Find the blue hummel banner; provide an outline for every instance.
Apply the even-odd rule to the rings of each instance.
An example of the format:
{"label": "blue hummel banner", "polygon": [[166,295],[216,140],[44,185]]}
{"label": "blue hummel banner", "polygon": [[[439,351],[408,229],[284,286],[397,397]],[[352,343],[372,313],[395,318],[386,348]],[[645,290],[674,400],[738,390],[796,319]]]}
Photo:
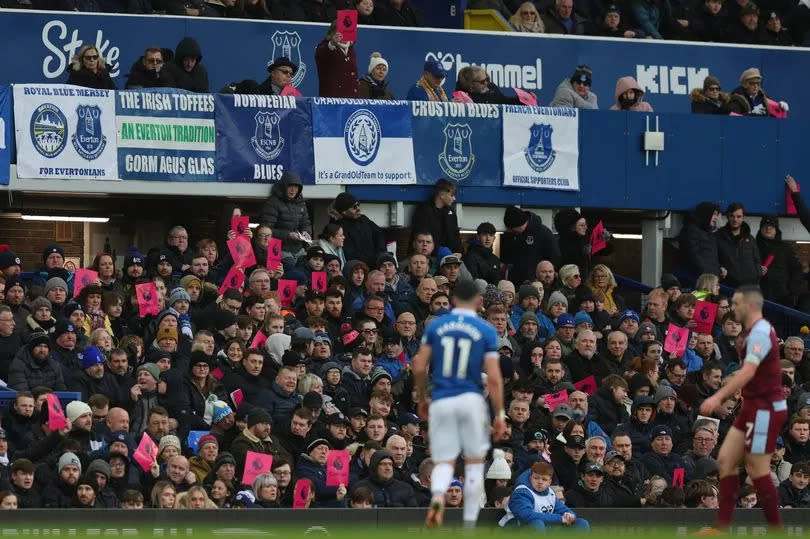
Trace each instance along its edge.
{"label": "blue hummel banner", "polygon": [[217,152],[217,176],[220,181],[239,182],[273,183],[278,181],[283,173],[288,170],[299,174],[303,183],[314,184],[314,162],[312,146],[312,126],[309,100],[290,96],[262,95],[238,95],[220,94],[216,96],[217,108],[216,120],[218,137]]}
{"label": "blue hummel banner", "polygon": [[316,184],[372,184],[383,185],[416,183],[413,149],[411,117],[408,103],[395,101],[349,100],[324,98],[312,99],[312,115],[314,142],[315,178]]}

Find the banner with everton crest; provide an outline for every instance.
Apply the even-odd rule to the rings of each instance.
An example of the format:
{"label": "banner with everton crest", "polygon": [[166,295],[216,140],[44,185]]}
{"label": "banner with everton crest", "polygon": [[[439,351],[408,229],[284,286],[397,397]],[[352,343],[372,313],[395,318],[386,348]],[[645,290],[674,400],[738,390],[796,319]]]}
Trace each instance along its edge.
{"label": "banner with everton crest", "polygon": [[499,186],[501,181],[501,159],[499,144],[502,135],[501,110],[500,105],[428,102],[410,102],[412,115],[415,161],[420,183],[432,184],[440,177],[452,179],[463,185],[488,186]]}
{"label": "banner with everton crest", "polygon": [[216,141],[215,116],[215,100],[213,95],[193,93],[175,89],[153,89],[120,91],[115,94],[119,174],[121,179],[188,181],[216,181],[215,163]]}
{"label": "banner with everton crest", "polygon": [[65,85],[19,84],[13,86],[15,127],[17,152],[17,175],[22,178],[97,179],[118,179],[115,127],[115,115],[114,92],[110,90],[91,89]]}
{"label": "banner with everton crest", "polygon": [[315,184],[366,184],[384,185],[415,184],[417,179],[414,162],[411,117],[408,102],[335,99],[331,98],[314,98],[312,102],[313,141],[315,164]]}
{"label": "banner with everton crest", "polygon": [[566,190],[579,190],[579,118],[577,109],[504,105],[502,109],[503,115],[503,185],[508,186]]}
{"label": "banner with everton crest", "polygon": [[217,94],[216,99],[216,121],[218,141],[216,154],[217,176],[220,181],[231,182],[272,183],[279,181],[283,173],[288,170],[297,173],[304,183],[314,183],[314,163],[312,145],[312,127],[309,100],[291,96],[263,95]]}

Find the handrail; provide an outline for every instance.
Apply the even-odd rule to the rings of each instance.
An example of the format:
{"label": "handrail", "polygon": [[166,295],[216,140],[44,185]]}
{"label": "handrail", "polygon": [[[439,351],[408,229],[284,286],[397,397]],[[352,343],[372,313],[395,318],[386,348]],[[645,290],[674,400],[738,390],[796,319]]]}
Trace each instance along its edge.
{"label": "handrail", "polygon": [[[770,314],[777,314],[793,320],[797,319],[807,324],[810,324],[810,314],[791,308],[781,304],[766,300],[764,306],[764,310]],[[614,274],[615,279],[620,286],[643,293],[648,293],[654,288],[650,286],[622,275]],[[721,293],[729,297],[733,296],[734,288],[724,285],[720,286]]]}

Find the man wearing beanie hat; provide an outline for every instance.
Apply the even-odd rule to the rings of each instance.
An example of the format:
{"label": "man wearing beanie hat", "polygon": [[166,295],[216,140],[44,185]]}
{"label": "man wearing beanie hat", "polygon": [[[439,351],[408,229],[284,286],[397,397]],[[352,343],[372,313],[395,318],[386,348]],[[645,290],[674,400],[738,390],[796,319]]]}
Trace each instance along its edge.
{"label": "man wearing beanie hat", "polygon": [[560,107],[598,110],[598,97],[591,91],[592,81],[592,69],[586,65],[578,65],[573,73],[569,78],[564,80],[558,85],[553,98],[550,104],[551,107]]}
{"label": "man wearing beanie hat", "polygon": [[43,495],[42,500],[44,508],[68,508],[72,506],[74,495],[82,473],[82,465],[80,460],[76,454],[68,451],[63,453],[59,458],[57,462],[57,475],[54,482],[50,483],[43,488]]}
{"label": "man wearing beanie hat", "polygon": [[52,309],[55,311],[61,311],[67,300],[68,286],[64,279],[57,277],[51,277],[46,283],[43,291],[44,295],[52,304]]}
{"label": "man wearing beanie hat", "polygon": [[514,206],[508,206],[505,211],[504,223],[509,232],[503,234],[501,238],[501,262],[513,265],[510,275],[510,281],[517,283],[534,279],[537,263],[542,260],[548,260],[556,265],[560,257],[560,253],[556,239],[550,229],[544,225],[540,216],[532,212],[525,211]]}
{"label": "man wearing beanie hat", "polygon": [[76,486],[76,492],[71,507],[85,509],[97,509],[106,508],[99,498],[100,488],[96,477],[87,474],[81,477]]}
{"label": "man wearing beanie hat", "polygon": [[61,268],[64,266],[65,252],[63,247],[58,244],[50,244],[43,249],[43,264],[46,270],[57,268]]}
{"label": "man wearing beanie hat", "polygon": [[333,204],[334,210],[340,215],[336,223],[343,228],[345,238],[343,248],[344,256],[347,261],[354,260],[359,260],[363,262],[369,267],[374,267],[377,256],[385,251],[385,237],[379,226],[362,213],[359,203],[355,197],[346,191],[338,195]]}
{"label": "man wearing beanie hat", "polygon": [[[191,297],[185,289],[181,287],[176,287],[178,288],[173,289],[171,293],[167,302],[169,307],[174,308],[182,315],[187,313],[191,301]],[[183,301],[187,302],[185,306],[175,306],[176,302],[181,302]]]}
{"label": "man wearing beanie hat", "polygon": [[3,276],[6,280],[17,275],[21,272],[21,260],[19,256],[8,248],[8,245],[1,245],[2,251],[0,254],[0,276]]}
{"label": "man wearing beanie hat", "polygon": [[669,427],[673,434],[673,452],[682,454],[688,449],[689,441],[689,423],[686,417],[677,409],[678,405],[678,399],[676,390],[671,385],[659,384],[656,390],[654,397],[655,403],[657,407],[655,415],[655,423]]}
{"label": "man wearing beanie hat", "polygon": [[105,368],[106,359],[98,348],[94,346],[89,346],[79,355],[83,371],[74,376],[69,390],[81,392],[83,401],[89,401],[91,395],[100,394],[107,396],[110,400],[109,407],[116,407],[122,405],[119,386],[112,373],[108,372]]}
{"label": "man wearing beanie hat", "polygon": [[496,237],[496,230],[494,225],[489,222],[484,222],[478,225],[476,232],[476,237],[470,240],[470,245],[468,251],[462,258],[463,262],[474,279],[480,278],[491,284],[497,284],[500,279],[501,260],[493,253],[493,247]]}
{"label": "man wearing beanie hat", "polygon": [[664,478],[671,485],[674,469],[681,468],[685,469],[684,480],[687,484],[692,478],[693,468],[688,466],[681,456],[673,452],[673,446],[672,431],[668,426],[662,425],[657,425],[653,428],[650,438],[650,445],[652,450],[642,455],[640,461],[647,469],[651,475],[659,475]]}
{"label": "man wearing beanie hat", "polygon": [[292,457],[281,444],[277,437],[271,435],[273,419],[269,413],[260,407],[256,406],[250,410],[247,416],[247,426],[234,440],[230,447],[230,451],[235,459],[237,468],[237,477],[242,477],[246,456],[248,451],[265,454],[272,455],[275,461],[282,458],[290,462],[294,461]]}
{"label": "man wearing beanie hat", "polygon": [[354,489],[366,487],[371,491],[377,507],[412,507],[417,505],[413,488],[408,482],[396,478],[397,469],[394,457],[390,450],[377,450],[371,457],[368,467],[369,472],[368,477],[352,485]]}
{"label": "man wearing beanie hat", "polygon": [[198,442],[198,447],[197,454],[189,458],[190,471],[195,474],[198,482],[202,482],[209,474],[213,469],[219,450],[219,443],[215,436],[208,434],[201,437]]}
{"label": "man wearing beanie hat", "polygon": [[692,113],[703,114],[708,114],[729,115],[729,110],[728,106],[730,98],[729,94],[721,91],[721,85],[719,79],[711,75],[704,78],[703,84],[702,88],[694,88],[690,95]]}
{"label": "man wearing beanie hat", "polygon": [[159,328],[155,340],[160,350],[171,353],[176,352],[178,344],[178,333],[175,327],[164,326]]}
{"label": "man wearing beanie hat", "polygon": [[236,337],[238,327],[237,324],[237,316],[233,313],[227,310],[221,309],[217,309],[213,311],[213,321],[214,338],[217,349],[222,349],[225,342],[229,339]]}
{"label": "man wearing beanie hat", "polygon": [[311,507],[341,507],[347,491],[346,485],[334,486],[326,486],[326,465],[328,453],[331,447],[328,441],[324,438],[314,438],[307,445],[305,453],[301,455],[297,462],[295,473],[297,479],[309,479],[316,497]]}
{"label": "man wearing beanie hat", "polygon": [[520,286],[518,294],[518,303],[512,309],[510,318],[513,326],[518,329],[523,322],[523,315],[527,313],[533,313],[538,324],[537,339],[542,340],[555,333],[554,323],[543,313],[540,307],[542,296],[536,287],[530,284],[525,284]]}
{"label": "man wearing beanie hat", "polygon": [[47,333],[43,332],[31,333],[26,347],[19,351],[9,367],[8,378],[8,386],[12,389],[18,391],[31,391],[33,387],[41,386],[48,387],[55,391],[67,391],[62,372],[62,368],[53,358],[50,353],[51,342]]}

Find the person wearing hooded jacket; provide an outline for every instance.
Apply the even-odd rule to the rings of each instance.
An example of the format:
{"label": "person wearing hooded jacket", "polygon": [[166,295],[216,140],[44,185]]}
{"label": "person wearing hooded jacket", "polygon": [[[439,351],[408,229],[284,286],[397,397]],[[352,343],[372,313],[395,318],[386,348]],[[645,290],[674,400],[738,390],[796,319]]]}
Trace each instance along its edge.
{"label": "person wearing hooded jacket", "polygon": [[163,67],[171,71],[176,81],[176,87],[182,89],[194,92],[208,93],[209,89],[209,85],[207,69],[201,64],[202,54],[199,43],[193,37],[184,37],[177,45],[173,59]]}
{"label": "person wearing hooded jacket", "polygon": [[618,79],[616,84],[615,97],[615,104],[610,107],[610,110],[639,111],[642,112],[653,112],[653,107],[648,103],[644,101],[644,92],[635,79],[631,76],[626,76]]}
{"label": "person wearing hooded jacket", "polygon": [[412,487],[405,482],[394,478],[394,463],[392,454],[386,450],[378,450],[371,456],[369,468],[369,477],[360,481],[353,485],[354,489],[364,487],[369,489],[373,494],[375,507],[416,507],[417,505]]}
{"label": "person wearing hooded jacket", "polygon": [[502,262],[513,265],[508,279],[515,283],[522,283],[526,280],[532,280],[535,276],[537,263],[543,260],[548,260],[557,267],[559,266],[560,253],[557,240],[549,228],[543,224],[541,217],[534,213],[525,211],[515,206],[509,206],[505,209],[504,223],[509,232],[504,234],[501,239],[501,258]]}
{"label": "person wearing hooded jacket", "polygon": [[657,422],[655,421],[656,411],[656,407],[654,399],[648,396],[636,396],[633,401],[630,420],[626,423],[621,424],[617,426],[617,431],[625,433],[630,437],[632,445],[632,451],[634,455],[643,455],[650,451],[650,437]]}
{"label": "person wearing hooded jacket", "polygon": [[302,192],[303,185],[299,176],[293,172],[285,171],[279,183],[273,185],[270,198],[263,204],[259,222],[270,227],[274,237],[282,240],[282,256],[295,258],[303,252],[307,244],[305,240],[307,235],[311,238],[312,230],[310,218]]}
{"label": "person wearing hooded jacket", "polygon": [[781,304],[790,306],[794,304],[796,296],[799,292],[803,275],[801,265],[791,245],[783,240],[777,216],[767,215],[761,218],[756,240],[760,255],[764,266],[766,261],[770,260],[765,274],[761,279],[759,284],[765,298]]}
{"label": "person wearing hooded jacket", "polygon": [[712,76],[708,76],[704,79],[702,88],[694,88],[690,95],[692,113],[701,114],[728,115],[730,97],[728,93],[721,91],[720,80]]}
{"label": "person wearing hooded jacket", "polygon": [[545,531],[549,525],[563,525],[565,513],[573,515],[574,519],[570,525],[575,528],[586,530],[590,528],[588,521],[578,517],[565,503],[557,498],[553,490],[542,481],[541,477],[545,475],[550,479],[551,475],[548,471],[549,466],[545,463],[539,462],[520,474],[516,482],[516,486],[509,499],[506,515],[499,521],[499,525],[506,526],[517,524],[531,527],[538,531]]}
{"label": "person wearing hooded jacket", "polygon": [[698,204],[693,214],[688,214],[679,235],[679,242],[681,253],[681,260],[683,265],[696,276],[706,273],[717,275],[722,278],[726,276],[726,271],[720,264],[717,241],[715,234],[716,224],[720,213],[718,205],[713,202],[704,201]]}
{"label": "person wearing hooded jacket", "polygon": [[761,274],[762,262],[757,244],[751,233],[749,225],[744,221],[744,206],[738,202],[733,202],[728,207],[726,213],[729,222],[715,234],[721,267],[726,268],[727,272],[725,279],[726,284],[735,287],[746,284],[756,284]]}
{"label": "person wearing hooded jacket", "polygon": [[554,107],[562,107],[598,110],[598,97],[591,91],[592,77],[592,70],[586,65],[578,65],[575,71],[570,78],[562,81],[557,88],[553,98],[549,106]]}

